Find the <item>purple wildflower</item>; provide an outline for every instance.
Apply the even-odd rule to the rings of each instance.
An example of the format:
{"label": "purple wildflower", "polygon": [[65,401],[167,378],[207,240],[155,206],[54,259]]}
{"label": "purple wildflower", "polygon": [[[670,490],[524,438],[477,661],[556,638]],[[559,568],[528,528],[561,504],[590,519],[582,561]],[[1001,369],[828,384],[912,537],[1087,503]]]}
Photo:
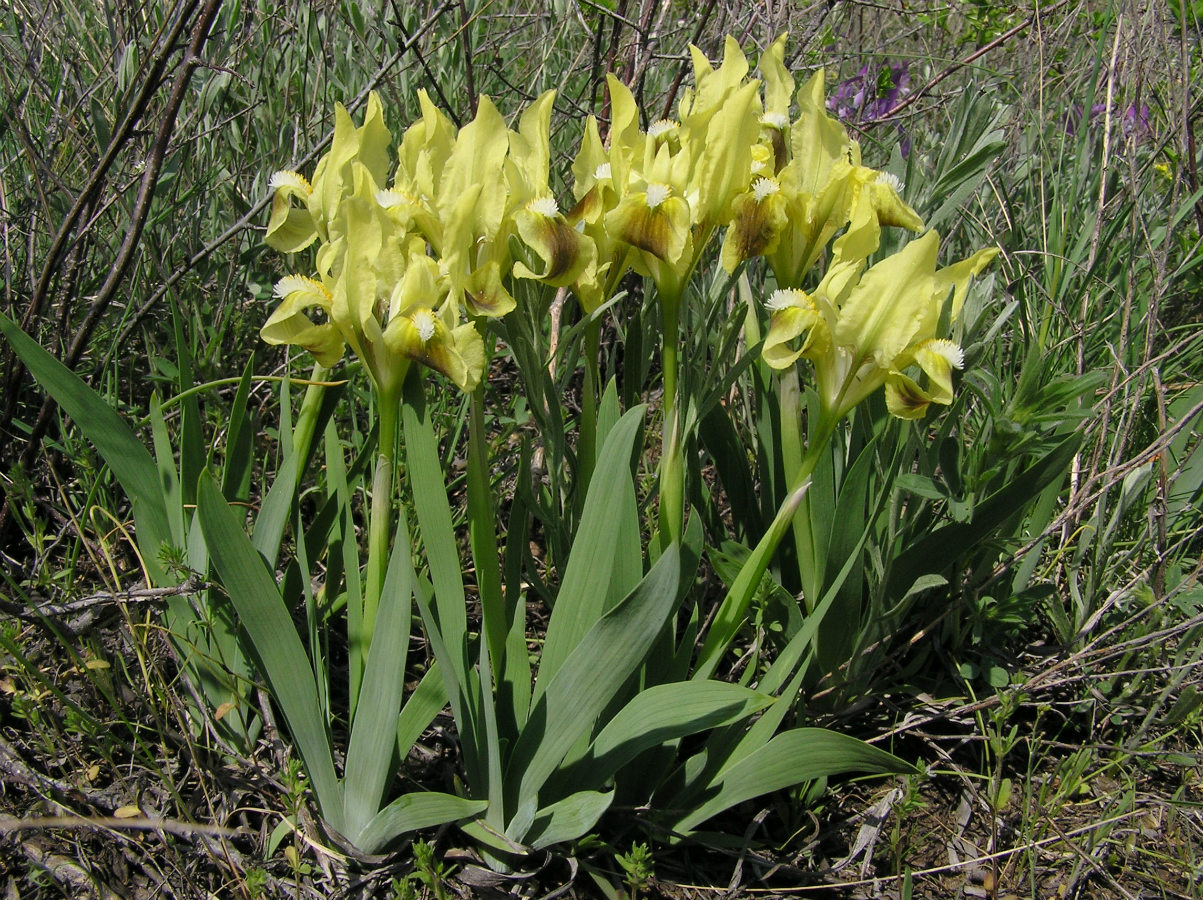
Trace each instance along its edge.
{"label": "purple wildflower", "polygon": [[[1118,120],[1124,138],[1139,142],[1150,134],[1149,113],[1147,105],[1130,104],[1121,111],[1119,106],[1111,106],[1111,120]],[[1084,115],[1085,111],[1081,104],[1075,102],[1066,115],[1064,129],[1066,134],[1071,137],[1075,136],[1084,118],[1094,129],[1107,119],[1108,105],[1101,103],[1092,105],[1088,115]]]}
{"label": "purple wildflower", "polygon": [[897,106],[910,88],[910,78],[907,62],[886,64],[880,67],[866,65],[854,76],[839,83],[827,101],[828,109],[842,119],[853,122],[867,122],[886,117]]}

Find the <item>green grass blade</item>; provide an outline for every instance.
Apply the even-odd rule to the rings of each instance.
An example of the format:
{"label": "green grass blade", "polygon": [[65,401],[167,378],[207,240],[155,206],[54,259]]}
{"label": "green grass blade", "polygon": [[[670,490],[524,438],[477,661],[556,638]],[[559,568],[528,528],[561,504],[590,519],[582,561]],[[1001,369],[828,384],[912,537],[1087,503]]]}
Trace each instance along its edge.
{"label": "green grass blade", "polygon": [[167,581],[167,575],[159,559],[160,549],[171,542],[171,531],[157,465],[149,452],[115,411],[91,388],[4,315],[0,313],[0,328],[31,373],[68,415],[72,418],[109,466],[131,503],[136,525],[136,534],[143,561],[153,581],[161,585]]}
{"label": "green grass blade", "polygon": [[596,439],[603,448],[606,440],[621,416],[616,382],[614,378],[610,379],[603,393],[599,404]]}
{"label": "green grass blade", "polygon": [[397,747],[403,758],[425,730],[447,703],[446,689],[437,662],[433,662],[427,670],[418,685],[409,696],[397,719]]}
{"label": "green grass blade", "polygon": [[337,830],[344,831],[342,791],[335,772],[327,725],[320,713],[320,705],[312,667],[274,579],[210,476],[202,473],[198,490],[198,515],[214,566],[259,657],[270,689],[277,702],[306,767],[323,814]]}
{"label": "green grass blade", "polygon": [[402,420],[407,466],[407,479],[413,498],[433,589],[433,602],[425,602],[420,588],[418,594],[419,608],[427,625],[428,635],[446,679],[449,698],[458,725],[467,768],[473,784],[484,787],[485,781],[482,766],[487,756],[480,719],[478,681],[470,660],[467,629],[466,604],[461,565],[436,435],[420,379],[413,377],[407,382],[402,410]]}
{"label": "green grass blade", "polygon": [[594,828],[597,822],[610,806],[615,792],[581,791],[538,810],[527,832],[527,842],[535,849],[540,849],[580,838]]}
{"label": "green grass blade", "polygon": [[289,454],[276,473],[276,477],[265,495],[256,518],[252,538],[253,546],[272,566],[276,563],[296,492],[298,475],[297,466],[298,462],[296,454]]}
{"label": "green grass blade", "polygon": [[157,392],[153,392],[150,399],[149,419],[151,427],[154,455],[157,465],[164,506],[168,516],[171,532],[171,545],[183,549],[187,542],[184,512],[185,507],[169,433]]}
{"label": "green grass blade", "polygon": [[[297,418],[295,432],[292,426],[287,381],[281,384],[281,407],[280,432],[284,458],[276,473],[276,477],[263,500],[256,518],[252,538],[255,547],[273,568],[278,560],[281,544],[301,477],[307,468],[315,448],[314,436],[319,429],[324,429],[341,395],[341,390],[328,388],[315,379],[306,389]],[[324,371],[317,367],[314,375],[319,375]]]}
{"label": "green grass blade", "polygon": [[726,408],[716,404],[699,421],[698,437],[712,458],[718,478],[731,505],[731,515],[744,537],[758,537],[762,527],[757,491],[753,478],[755,471],[746,442],[741,439]]}
{"label": "green grass blade", "polygon": [[470,399],[467,478],[469,541],[476,575],[483,630],[493,671],[503,678],[506,653],[506,642],[510,624],[507,620],[505,599],[502,592],[502,568],[497,539],[498,526],[491,482],[488,440],[485,433],[483,401],[484,387],[482,383]]}
{"label": "green grass blade", "polygon": [[706,680],[712,675],[743,623],[748,607],[776,549],[792,523],[795,513],[809,486],[808,482],[789,494],[782,503],[768,529],[751,552],[711,621],[693,676],[695,680]]}
{"label": "green grass blade", "polygon": [[646,750],[704,730],[737,722],[772,704],[773,697],[736,685],[715,681],[687,681],[653,686],[636,695],[603,727],[584,756],[554,775],[554,788],[601,786],[621,768]]}
{"label": "green grass blade", "polygon": [[1018,512],[1051,483],[1063,476],[1081,444],[1082,434],[1075,433],[1011,480],[1007,485],[976,506],[972,521],[962,523],[954,522],[934,530],[911,546],[898,557],[890,574],[887,595],[901,597],[923,574],[952,565],[957,558],[987,536],[999,525]]}
{"label": "green grass blade", "polygon": [[392,770],[393,747],[397,738],[397,718],[401,705],[410,632],[413,577],[407,528],[402,520],[398,528],[385,579],[374,633],[366,664],[359,701],[356,707],[346,759],[344,787],[345,822],[350,833],[363,829],[378,811]]}
{"label": "green grass blade", "polygon": [[248,501],[253,468],[252,459],[253,439],[258,418],[248,411],[249,392],[253,381],[253,360],[245,367],[229,411],[229,428],[222,479],[222,492],[230,500]]}
{"label": "green grass blade", "polygon": [[504,671],[500,672],[497,694],[499,727],[502,733],[516,738],[526,720],[531,700],[531,663],[526,643],[526,595],[523,584],[525,550],[528,546],[529,532],[529,511],[521,492],[516,490],[513,495],[506,538],[505,577],[506,614],[510,625],[506,647]]}
{"label": "green grass blade", "polygon": [[207,456],[203,433],[201,412],[198,397],[192,390],[195,385],[191,356],[180,311],[173,295],[169,294],[175,347],[175,358],[178,374],[177,382],[179,391],[183,398],[180,407],[180,429],[179,440],[180,478],[184,502],[191,505],[196,503],[196,482],[205,465]]}
{"label": "green grass blade", "polygon": [[475,801],[452,795],[435,792],[408,793],[391,803],[377,814],[368,825],[352,838],[353,843],[365,853],[375,853],[381,850],[392,840],[407,833],[444,824],[479,814],[488,806],[484,801]]}

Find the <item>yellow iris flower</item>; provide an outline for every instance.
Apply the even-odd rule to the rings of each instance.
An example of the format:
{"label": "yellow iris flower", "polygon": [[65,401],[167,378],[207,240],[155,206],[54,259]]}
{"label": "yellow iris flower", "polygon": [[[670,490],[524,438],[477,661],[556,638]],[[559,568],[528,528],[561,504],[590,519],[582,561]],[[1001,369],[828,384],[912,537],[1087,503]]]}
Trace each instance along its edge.
{"label": "yellow iris flower", "polygon": [[790,288],[800,287],[832,238],[849,223],[863,193],[867,193],[879,225],[897,225],[917,231],[923,227],[920,217],[901,199],[901,185],[893,177],[861,165],[860,149],[840,122],[827,114],[824,99],[824,74],[820,70],[797,91],[798,115],[788,122],[788,93],[794,85],[783,64],[783,45],[780,38],[763,54],[760,65],[765,79],[765,113],[761,120],[760,140],[766,156],[772,160],[772,171],[754,154],[750,186],[733,200],[731,221],[723,244],[722,263],[729,274],[752,256],[765,256],[780,286]]}
{"label": "yellow iris flower", "polygon": [[383,120],[383,109],[377,93],[369,94],[362,126],[356,126],[345,108],[340,104],[335,105],[335,128],[330,150],[319,161],[311,183],[297,172],[281,171],[274,174],[268,182],[274,194],[265,240],[268,245],[282,252],[298,252],[320,237],[322,241],[336,241],[338,229],[336,223],[340,203],[351,187],[353,164],[364,166],[381,185],[389,167],[389,147],[392,137]]}
{"label": "yellow iris flower", "polygon": [[852,229],[836,243],[831,266],[813,293],[794,288],[777,290],[767,303],[772,314],[762,353],[766,363],[781,370],[803,357],[812,364],[823,413],[840,418],[881,386],[885,386],[888,411],[901,418],[920,419],[931,403],[948,404],[952,399],[952,370],[963,366],[961,348],[937,333],[945,309],[952,320],[959,314],[971,278],[979,274],[998,252],[989,247],[954,265],[936,269],[939,235],[931,230],[865,271],[867,257],[876,247],[877,222],[870,200],[864,197]]}
{"label": "yellow iris flower", "polygon": [[[368,156],[376,171],[355,157],[330,156],[315,180],[310,199],[317,195],[319,183],[328,194],[316,208],[324,210],[307,243],[320,236],[324,240],[317,254],[318,278],[289,275],[277,284],[275,294],[282,301],[261,329],[261,337],[270,344],[294,344],[308,349],[323,366],[335,365],[349,345],[384,396],[396,396],[412,360],[445,374],[463,390],[472,390],[481,378],[484,359],[483,342],[472,324],[457,325],[459,305],[451,296],[452,282],[441,273],[438,262],[426,254],[426,237],[400,227],[396,216],[380,202],[378,144],[372,142]],[[336,144],[343,155],[352,136],[362,132],[336,124]],[[283,188],[291,199],[300,183],[289,178]],[[328,191],[333,182],[336,163],[339,194]]]}

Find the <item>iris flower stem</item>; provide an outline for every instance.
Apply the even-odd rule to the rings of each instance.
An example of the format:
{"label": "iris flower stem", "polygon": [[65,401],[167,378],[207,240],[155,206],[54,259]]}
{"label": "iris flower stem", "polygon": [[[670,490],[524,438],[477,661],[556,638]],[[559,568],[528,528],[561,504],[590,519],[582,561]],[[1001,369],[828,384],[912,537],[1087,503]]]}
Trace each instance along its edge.
{"label": "iris flower stem", "polygon": [[711,677],[725,652],[737,635],[752,599],[779,545],[791,528],[807,496],[812,474],[833,433],[838,420],[828,418],[820,422],[797,468],[788,481],[787,493],[770,525],[742,567],[714,618],[699,655],[693,678],[702,679]]}
{"label": "iris flower stem", "polygon": [[371,641],[389,559],[393,517],[394,469],[398,437],[397,429],[400,400],[397,391],[382,391],[378,395],[378,442],[369,518],[367,572],[360,637],[361,657],[365,662]]}
{"label": "iris flower stem", "polygon": [[[808,491],[801,501],[793,517],[792,528],[805,607],[808,614],[814,611],[822,581],[822,561],[815,542],[815,535],[812,527],[811,506],[816,498]],[[794,489],[804,480],[809,481],[823,453],[828,452],[837,419],[821,415],[814,433],[810,437],[806,451],[796,471],[795,478],[789,489]]]}
{"label": "iris flower stem", "polygon": [[663,321],[663,438],[659,480],[660,506],[660,534],[662,547],[666,548],[681,539],[684,520],[684,472],[677,398],[680,295],[666,293],[660,298]]}
{"label": "iris flower stem", "polygon": [[315,365],[301,405],[299,414],[293,432],[293,450],[301,464],[297,468],[298,485],[303,474],[303,464],[308,458],[316,428],[316,423],[327,385],[324,383],[329,371],[319,363]]}
{"label": "iris flower stem", "polygon": [[580,515],[588,490],[596,460],[598,397],[600,386],[599,353],[601,321],[595,318],[585,325],[585,350],[584,386],[577,457],[576,509]]}
{"label": "iris flower stem", "polygon": [[508,624],[500,577],[501,569],[490,481],[488,445],[484,425],[484,381],[471,394],[469,419],[468,484],[469,536],[482,611],[483,629],[494,674],[499,678],[503,672]]}
{"label": "iris flower stem", "polygon": [[[798,369],[793,367],[781,373],[778,384],[778,393],[781,428],[781,452],[785,472],[802,473],[808,478],[818,463],[817,447],[827,443],[817,432],[804,451],[801,432],[802,414],[802,399]],[[809,493],[801,501],[792,523],[792,528],[800,583],[803,589],[803,598],[808,610],[812,609],[819,565],[818,554],[811,525],[810,506],[813,499]],[[797,487],[796,482],[789,487]],[[816,432],[822,429],[821,423]]]}

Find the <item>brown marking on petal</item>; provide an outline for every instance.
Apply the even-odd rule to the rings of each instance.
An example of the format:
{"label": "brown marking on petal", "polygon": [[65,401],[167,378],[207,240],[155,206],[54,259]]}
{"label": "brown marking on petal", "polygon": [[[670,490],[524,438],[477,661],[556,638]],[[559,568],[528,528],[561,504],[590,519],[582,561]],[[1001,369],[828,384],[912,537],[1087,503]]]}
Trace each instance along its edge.
{"label": "brown marking on petal", "polygon": [[784,130],[778,128],[772,127],[768,129],[774,157],[774,175],[780,173],[789,160]]}
{"label": "brown marking on petal", "polygon": [[746,260],[763,254],[770,245],[775,236],[771,221],[763,205],[753,201],[744,205],[739,216],[733,226],[735,244],[739,260]]}
{"label": "brown marking on petal", "polygon": [[924,411],[931,401],[917,390],[917,386],[912,387],[912,381],[900,379],[895,384],[896,396],[901,405],[913,412],[918,413]]}
{"label": "brown marking on petal", "polygon": [[442,354],[437,357],[428,353],[417,353],[412,355],[413,359],[426,367],[445,375],[449,375],[446,365],[446,360],[442,358]]}
{"label": "brown marking on petal", "polygon": [[624,224],[629,225],[617,236],[623,241],[647,252],[666,262],[669,251],[671,225],[667,216],[645,206],[634,211]]}
{"label": "brown marking on petal", "polygon": [[548,264],[548,270],[543,277],[549,280],[557,279],[566,272],[575,264],[578,250],[578,237],[572,228],[565,221],[557,219],[548,221],[549,230],[548,232],[551,257]]}
{"label": "brown marking on petal", "polygon": [[590,223],[595,220],[602,207],[602,199],[600,190],[598,186],[593,186],[565,215],[566,220],[573,224],[583,220]]}

